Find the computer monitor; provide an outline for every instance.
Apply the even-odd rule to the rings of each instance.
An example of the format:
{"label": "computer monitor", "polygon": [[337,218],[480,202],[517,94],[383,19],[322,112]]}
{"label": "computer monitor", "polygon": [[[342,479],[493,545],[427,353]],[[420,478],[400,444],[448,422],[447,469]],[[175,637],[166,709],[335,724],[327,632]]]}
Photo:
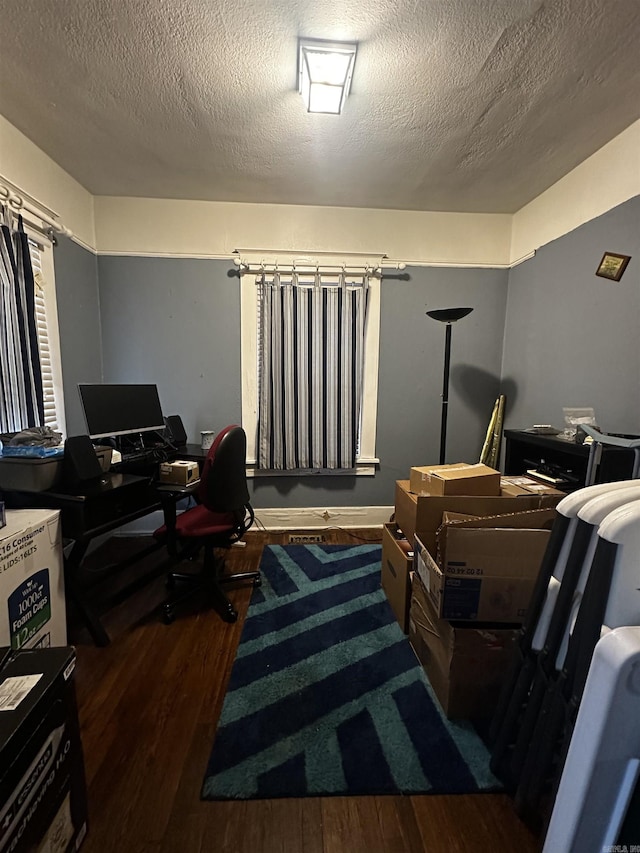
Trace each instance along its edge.
{"label": "computer monitor", "polygon": [[78,384],[79,391],[89,436],[93,439],[153,431],[163,432],[165,425],[156,384]]}

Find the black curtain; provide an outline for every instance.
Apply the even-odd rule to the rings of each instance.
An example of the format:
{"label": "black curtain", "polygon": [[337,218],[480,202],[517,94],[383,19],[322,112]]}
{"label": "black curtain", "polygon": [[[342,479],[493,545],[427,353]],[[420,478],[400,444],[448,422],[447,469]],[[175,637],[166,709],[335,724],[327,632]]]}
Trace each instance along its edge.
{"label": "black curtain", "polygon": [[28,239],[23,224],[22,217],[18,217],[17,227],[13,228],[9,211],[2,207],[0,229],[0,433],[9,433],[44,425],[44,411],[43,386],[39,352],[35,298],[35,285]]}

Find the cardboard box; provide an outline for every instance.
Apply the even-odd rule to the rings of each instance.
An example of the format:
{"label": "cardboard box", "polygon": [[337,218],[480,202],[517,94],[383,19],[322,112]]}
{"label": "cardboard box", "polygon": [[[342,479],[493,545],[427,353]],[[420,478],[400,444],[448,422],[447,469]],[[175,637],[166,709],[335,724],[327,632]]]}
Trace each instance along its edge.
{"label": "cardboard box", "polygon": [[553,511],[542,510],[521,514],[526,518],[518,519],[516,515],[447,524],[438,533],[438,547],[439,559],[437,563],[417,535],[415,545],[415,571],[423,583],[435,611],[440,618],[467,621],[484,621],[504,623],[521,623],[528,608],[549,536],[549,530],[530,526],[552,521]]}
{"label": "cardboard box", "polygon": [[442,515],[442,524],[460,521],[474,520],[479,517],[474,515],[464,513],[450,512],[452,511],[445,510]]}
{"label": "cardboard box", "polygon": [[512,496],[545,495],[549,495],[557,497],[559,502],[567,493],[535,480],[530,477],[523,475],[519,476],[503,476],[501,479],[501,490],[503,494]]}
{"label": "cardboard box", "polygon": [[0,648],[0,658],[5,658],[0,666],[0,744],[0,853],[71,853],[79,848],[87,831],[87,804],[83,757],[72,674],[75,666],[75,654],[72,648],[63,648],[15,651],[4,657]]}
{"label": "cardboard box", "polygon": [[178,460],[171,462],[160,463],[160,474],[159,478],[161,483],[169,483],[177,485],[187,485],[199,479],[199,467],[197,462],[193,461],[187,461]]}
{"label": "cardboard box", "polygon": [[409,611],[411,592],[411,581],[410,576],[413,566],[413,553],[407,540],[403,544],[397,538],[398,529],[396,524],[383,524],[382,550],[381,583],[398,622],[404,633],[408,632]]}
{"label": "cardboard box", "polygon": [[559,496],[546,494],[513,496],[503,495],[495,497],[471,496],[417,496],[409,490],[409,481],[399,479],[396,483],[395,502],[395,521],[414,546],[416,532],[432,554],[436,555],[436,533],[442,522],[443,511],[448,511],[480,516],[492,516],[529,510],[554,507],[559,500]]}
{"label": "cardboard box", "polygon": [[6,526],[0,530],[0,644],[15,649],[67,645],[66,615],[60,514],[58,510],[24,509],[6,511]]}
{"label": "cardboard box", "polygon": [[468,625],[439,619],[419,578],[415,577],[412,589],[409,629],[409,640],[447,717],[453,719],[490,720],[495,711],[504,681],[509,672],[516,643],[520,633],[517,628],[483,623]]}
{"label": "cardboard box", "polygon": [[463,535],[458,531],[482,528],[494,529],[501,528],[538,530],[551,531],[556,514],[555,509],[536,509],[493,516],[475,517],[447,512],[443,513],[443,523],[436,533],[436,550],[435,554],[436,562],[441,566],[447,561],[446,545],[449,540]]}
{"label": "cardboard box", "polygon": [[410,489],[413,494],[438,496],[449,495],[469,495],[500,496],[500,472],[483,464],[456,463],[447,465],[412,467],[410,473]]}

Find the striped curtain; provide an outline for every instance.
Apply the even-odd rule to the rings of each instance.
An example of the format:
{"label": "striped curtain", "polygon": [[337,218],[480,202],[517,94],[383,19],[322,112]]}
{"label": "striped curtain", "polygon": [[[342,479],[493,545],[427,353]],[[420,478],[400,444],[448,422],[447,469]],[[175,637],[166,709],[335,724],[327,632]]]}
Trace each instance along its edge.
{"label": "striped curtain", "polygon": [[37,333],[34,280],[27,235],[24,230],[22,217],[18,218],[17,229],[13,229],[9,212],[2,208],[0,227],[0,434],[44,425],[43,390]]}
{"label": "striped curtain", "polygon": [[303,283],[295,273],[286,278],[276,273],[270,281],[264,276],[258,277],[259,321],[258,362],[259,388],[257,451],[257,468],[269,470],[321,469],[353,469],[356,464],[362,397],[365,335],[368,297],[368,278],[348,285],[344,275],[331,285],[317,274],[312,283]]}

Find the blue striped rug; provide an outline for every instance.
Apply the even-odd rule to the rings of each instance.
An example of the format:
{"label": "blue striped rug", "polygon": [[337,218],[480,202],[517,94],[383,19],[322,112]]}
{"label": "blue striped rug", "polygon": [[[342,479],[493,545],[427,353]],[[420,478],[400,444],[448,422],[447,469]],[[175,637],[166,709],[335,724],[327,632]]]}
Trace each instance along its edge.
{"label": "blue striped rug", "polygon": [[427,793],[464,793],[500,789],[489,769],[489,754],[471,724],[449,722],[442,712],[428,682],[395,618],[380,586],[381,547],[373,544],[353,546],[266,546],[261,564],[263,587],[254,590],[230,680],[202,790],[202,799],[246,799],[344,794]]}

